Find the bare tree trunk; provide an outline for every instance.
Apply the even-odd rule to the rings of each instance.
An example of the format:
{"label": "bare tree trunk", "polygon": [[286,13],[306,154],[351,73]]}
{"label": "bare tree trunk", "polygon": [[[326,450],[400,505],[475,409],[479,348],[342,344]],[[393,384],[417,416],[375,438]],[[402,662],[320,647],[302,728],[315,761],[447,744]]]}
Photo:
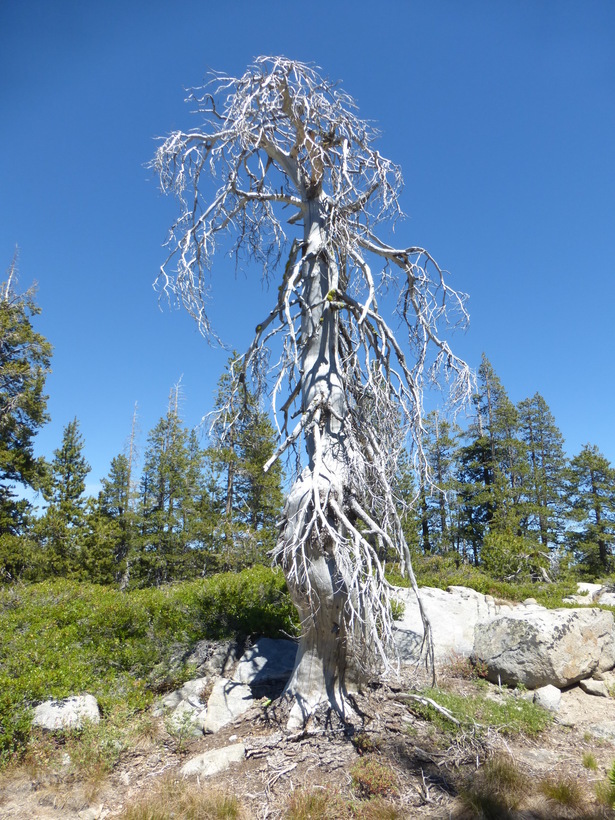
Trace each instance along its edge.
{"label": "bare tree trunk", "polygon": [[[289,725],[304,725],[306,719],[321,702],[326,702],[343,716],[347,709],[346,694],[348,685],[357,683],[357,669],[349,669],[349,640],[347,618],[348,586],[338,564],[335,534],[341,531],[330,505],[333,498],[341,508],[351,483],[349,453],[344,428],[346,404],[339,364],[337,311],[331,308],[326,296],[338,287],[338,269],[326,252],[323,207],[320,199],[310,199],[306,205],[304,238],[303,293],[306,307],[302,321],[301,332],[305,341],[303,361],[302,408],[304,413],[316,407],[312,427],[306,436],[308,464],[292,489],[287,504],[285,518],[288,522],[280,538],[299,547],[303,541],[305,577],[287,572],[291,595],[300,615],[302,631],[295,667],[286,689],[296,699]],[[330,530],[318,520],[317,503],[330,523]],[[306,528],[312,529],[306,542]]]}
{"label": "bare tree trunk", "polygon": [[[281,333],[283,352],[275,371],[274,403],[287,379],[289,392],[282,406],[281,444],[265,466],[265,471],[286,451],[305,445],[306,464],[289,495],[273,560],[282,566],[302,621],[302,638],[287,692],[294,700],[290,724],[301,725],[320,703],[346,714],[348,689],[360,680],[359,672],[382,663],[386,668],[393,641],[389,588],[380,554],[397,552],[418,594],[391,480],[403,438],[410,433],[422,462],[422,389],[429,346],[435,354],[429,377],[446,368],[455,404],[472,393],[468,369],[440,337],[436,320],[449,302],[463,324],[467,318],[463,296],[450,290],[436,261],[421,247],[392,248],[373,232],[378,223],[399,217],[400,170],[371,146],[377,134],[353,113],[354,101],[306,65],[283,58],[258,58],[242,78],[221,78],[214,95],[200,92],[194,97],[204,128],[170,135],[159,148],[155,162],[164,191],[177,193],[183,213],[171,228],[169,257],[161,269],[160,288],[178,295],[205,335],[215,339],[205,305],[203,276],[217,245],[216,235],[237,229],[236,253],[258,261],[265,277],[286,244],[286,224],[303,223],[303,241],[293,241],[274,307],[256,328],[253,343],[242,358],[242,374],[263,388],[269,379],[267,347]],[[378,284],[399,289],[398,311],[416,359],[412,365],[378,308]],[[200,179],[218,176],[216,199],[204,205]],[[429,623],[424,617],[426,647],[430,646]],[[375,260],[380,273],[373,275],[369,259]],[[298,415],[302,416],[292,431],[287,424]]]}

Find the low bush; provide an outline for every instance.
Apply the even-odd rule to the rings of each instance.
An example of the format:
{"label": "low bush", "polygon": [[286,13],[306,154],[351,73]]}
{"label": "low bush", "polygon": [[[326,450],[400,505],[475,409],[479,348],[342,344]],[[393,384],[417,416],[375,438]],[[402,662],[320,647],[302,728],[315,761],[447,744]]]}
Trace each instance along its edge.
{"label": "low bush", "polygon": [[223,574],[204,580],[124,593],[112,588],[65,580],[0,588],[0,764],[24,749],[28,737],[32,705],[51,697],[60,698],[87,692],[96,696],[104,713],[119,703],[131,710],[142,709],[151,701],[157,680],[162,676],[168,685],[181,683],[190,676],[191,670],[175,661],[171,677],[167,673],[180,648],[187,650],[199,639],[257,635],[277,637],[296,631],[295,615],[282,574],[258,565],[242,572]]}
{"label": "low bush", "polygon": [[361,798],[382,797],[397,793],[397,778],[392,769],[372,756],[367,755],[359,758],[350,770],[353,786]]}

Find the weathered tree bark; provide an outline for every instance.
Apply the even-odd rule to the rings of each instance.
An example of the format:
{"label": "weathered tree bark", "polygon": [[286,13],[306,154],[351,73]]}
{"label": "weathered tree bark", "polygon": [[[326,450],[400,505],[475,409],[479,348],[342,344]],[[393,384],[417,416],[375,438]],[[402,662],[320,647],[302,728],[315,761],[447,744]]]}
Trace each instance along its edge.
{"label": "weathered tree bark", "polygon": [[[337,561],[338,540],[344,537],[343,527],[329,506],[332,499],[341,509],[353,491],[350,471],[351,459],[349,440],[345,434],[346,402],[339,358],[338,315],[326,295],[337,291],[339,283],[335,260],[328,258],[324,200],[319,196],[304,203],[303,310],[301,332],[304,341],[301,368],[303,373],[301,399],[303,414],[315,408],[313,421],[305,436],[308,464],[292,488],[285,512],[286,524],[280,535],[280,551],[283,556],[300,549],[306,555],[304,576],[288,571],[290,593],[300,615],[302,630],[295,668],[285,691],[296,699],[291,723],[301,725],[320,703],[326,702],[343,716],[347,708],[347,686],[358,683],[358,670],[354,668],[350,658],[351,626],[348,622],[348,583]],[[319,524],[315,504],[321,504],[323,517],[329,520],[329,529]]]}
{"label": "weathered tree bark", "polygon": [[[158,149],[155,164],[164,191],[177,193],[183,211],[170,231],[170,256],[160,272],[163,291],[178,295],[205,335],[214,336],[206,310],[207,274],[220,236],[234,230],[236,253],[260,264],[265,278],[286,247],[288,225],[303,225],[303,237],[295,236],[273,308],[256,329],[253,343],[241,359],[242,378],[252,378],[256,390],[272,383],[274,413],[278,394],[287,391],[278,413],[281,443],[269,463],[294,448],[299,466],[286,506],[273,559],[283,567],[302,627],[296,665],[285,692],[295,700],[290,723],[301,724],[323,702],[344,716],[348,713],[347,693],[358,685],[365,670],[387,664],[392,642],[390,592],[380,555],[397,554],[418,594],[394,490],[397,459],[409,436],[422,460],[422,389],[425,378],[434,384],[444,368],[456,402],[471,394],[470,372],[439,336],[437,324],[450,300],[465,322],[464,297],[449,288],[443,271],[421,247],[392,248],[373,232],[378,223],[399,216],[400,170],[371,146],[377,133],[355,115],[353,100],[307,65],[279,57],[260,57],[241,78],[217,77],[219,101],[209,91],[193,96],[205,128],[171,134]],[[380,312],[378,302],[381,285],[399,296],[396,313],[407,334],[412,364]],[[281,340],[279,361],[271,367],[267,351],[275,339]],[[171,259],[177,265],[173,275],[166,270]],[[288,423],[300,416],[293,430]]]}

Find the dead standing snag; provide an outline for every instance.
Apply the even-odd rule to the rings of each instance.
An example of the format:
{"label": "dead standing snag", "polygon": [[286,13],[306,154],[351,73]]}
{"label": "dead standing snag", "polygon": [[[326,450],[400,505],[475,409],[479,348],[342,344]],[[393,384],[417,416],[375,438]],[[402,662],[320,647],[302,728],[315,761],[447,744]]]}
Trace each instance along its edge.
{"label": "dead standing snag", "polygon": [[[439,334],[439,327],[453,312],[462,323],[467,319],[463,297],[448,287],[444,273],[422,247],[393,248],[374,233],[379,223],[399,217],[400,170],[373,147],[376,132],[356,115],[354,101],[308,65],[283,58],[260,57],[241,78],[215,77],[213,91],[191,97],[203,122],[202,128],[173,134],[160,145],[154,163],[164,192],[175,192],[183,206],[169,237],[170,252],[159,281],[164,290],[178,297],[208,337],[213,333],[206,310],[207,274],[223,235],[232,237],[234,253],[261,264],[264,278],[270,276],[288,242],[290,249],[272,310],[256,328],[254,341],[237,366],[260,386],[272,377],[274,405],[280,423],[280,445],[275,456],[303,444],[303,461],[287,500],[274,560],[282,566],[303,626],[296,665],[286,691],[294,700],[290,723],[301,725],[322,702],[344,715],[349,691],[377,664],[388,666],[392,639],[389,593],[381,555],[395,553],[416,587],[393,488],[397,457],[409,434],[421,462],[422,393],[425,382],[436,382],[444,372],[456,402],[470,394],[470,374]],[[385,290],[399,294],[395,313],[403,327],[409,357],[379,310],[379,300]],[[270,366],[267,352],[273,342],[282,352],[276,365]],[[286,232],[298,232],[291,243]]]}

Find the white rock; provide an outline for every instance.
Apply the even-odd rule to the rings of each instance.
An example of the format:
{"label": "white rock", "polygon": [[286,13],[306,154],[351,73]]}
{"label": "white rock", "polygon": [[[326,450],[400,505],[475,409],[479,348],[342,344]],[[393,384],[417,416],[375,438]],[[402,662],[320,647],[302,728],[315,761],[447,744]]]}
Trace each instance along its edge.
{"label": "white rock", "polygon": [[[421,601],[431,624],[436,662],[448,661],[452,655],[470,656],[474,642],[474,627],[480,621],[487,620],[495,617],[503,612],[512,611],[510,607],[497,605],[493,598],[464,587],[451,586],[445,591],[440,589],[424,587],[420,589]],[[413,590],[406,588],[395,588],[395,595],[404,605],[404,612],[402,618],[394,623],[396,644],[402,663],[416,663],[423,634],[423,627],[417,602]]]}
{"label": "white rock", "polygon": [[609,698],[609,692],[606,685],[603,681],[593,679],[589,679],[581,680],[579,683],[580,688],[588,695]]}
{"label": "white rock", "polygon": [[551,712],[557,712],[559,709],[561,701],[561,690],[551,684],[536,689],[533,695],[533,702],[545,709]]}
{"label": "white rock", "polygon": [[596,724],[583,724],[584,730],[595,737],[607,740],[607,741],[611,742],[615,741],[615,721],[606,721]]}
{"label": "white rock", "polygon": [[288,679],[293,670],[298,645],[292,641],[261,638],[252,646],[247,649],[239,661],[232,677],[235,681],[244,684],[259,684],[271,681],[284,681]]}
{"label": "white rock", "polygon": [[603,588],[601,584],[590,583],[586,582],[577,582],[577,590],[578,594],[588,596],[593,599],[596,594]]}
{"label": "white rock", "polygon": [[206,716],[206,708],[201,708],[193,706],[187,701],[181,701],[169,716],[168,720],[165,724],[171,732],[186,733],[192,736],[199,736],[203,734],[203,728]]}
{"label": "white rock", "polygon": [[209,751],[191,759],[185,763],[181,770],[183,777],[187,777],[197,775],[202,777],[209,776],[222,772],[229,768],[233,763],[242,761],[245,757],[245,745],[238,743],[222,748]]}
{"label": "white rock", "polygon": [[220,678],[215,684],[207,704],[207,710],[203,724],[203,731],[208,732],[215,732],[241,715],[252,706],[253,700],[250,687],[228,679]]}
{"label": "white rock", "polygon": [[87,722],[97,723],[101,720],[97,700],[91,695],[69,697],[63,700],[49,700],[35,707],[32,724],[47,730],[70,729],[79,729]]}
{"label": "white rock", "polygon": [[562,600],[566,603],[572,603],[576,605],[587,606],[593,606],[600,592],[603,588],[602,585],[583,582],[579,582],[577,585],[577,594],[568,596]]}
{"label": "white rock", "polygon": [[532,607],[519,609],[476,626],[473,655],[474,660],[486,664],[490,681],[514,685],[521,683],[532,689],[551,684],[563,688],[590,676],[596,670],[603,671],[615,667],[615,645],[613,633],[613,618],[612,613],[596,609],[564,609],[550,610]]}

